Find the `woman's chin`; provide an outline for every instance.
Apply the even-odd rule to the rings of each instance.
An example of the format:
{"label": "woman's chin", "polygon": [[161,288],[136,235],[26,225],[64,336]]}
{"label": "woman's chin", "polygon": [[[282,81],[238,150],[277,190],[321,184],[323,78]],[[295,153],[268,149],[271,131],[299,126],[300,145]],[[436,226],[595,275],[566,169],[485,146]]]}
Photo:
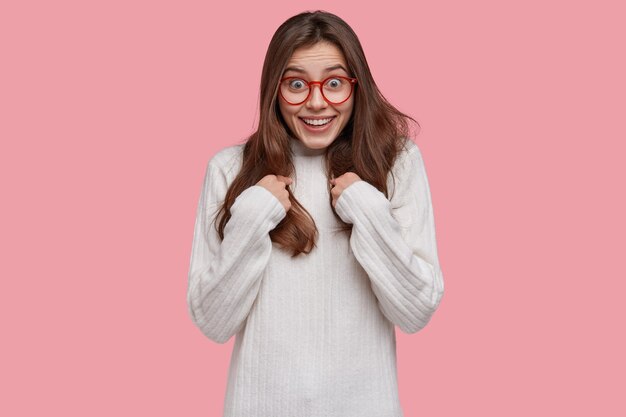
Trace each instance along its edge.
{"label": "woman's chin", "polygon": [[330,134],[334,132],[331,132],[327,135],[316,135],[312,136],[305,133],[307,132],[301,132],[299,136],[302,143],[306,146],[311,149],[320,149],[328,147],[334,141],[335,137]]}

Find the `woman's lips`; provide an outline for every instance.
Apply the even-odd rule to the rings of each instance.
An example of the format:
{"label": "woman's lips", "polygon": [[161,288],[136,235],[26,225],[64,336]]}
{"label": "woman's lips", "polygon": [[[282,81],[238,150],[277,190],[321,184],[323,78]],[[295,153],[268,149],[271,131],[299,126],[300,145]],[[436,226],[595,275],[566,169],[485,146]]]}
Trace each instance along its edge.
{"label": "woman's lips", "polygon": [[299,118],[300,121],[304,126],[306,130],[317,133],[326,131],[334,122],[336,118],[336,116],[329,121],[329,122],[324,125],[319,126],[315,126],[307,124],[302,118]]}

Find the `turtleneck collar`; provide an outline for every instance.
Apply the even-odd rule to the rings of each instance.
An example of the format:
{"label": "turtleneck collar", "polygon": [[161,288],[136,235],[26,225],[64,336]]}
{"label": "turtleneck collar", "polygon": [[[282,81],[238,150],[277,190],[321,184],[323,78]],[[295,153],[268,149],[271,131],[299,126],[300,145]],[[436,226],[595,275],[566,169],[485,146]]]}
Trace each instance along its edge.
{"label": "turtleneck collar", "polygon": [[324,155],[326,151],[326,148],[317,149],[313,149],[309,148],[300,140],[295,138],[290,138],[290,144],[293,154],[296,156],[312,157]]}

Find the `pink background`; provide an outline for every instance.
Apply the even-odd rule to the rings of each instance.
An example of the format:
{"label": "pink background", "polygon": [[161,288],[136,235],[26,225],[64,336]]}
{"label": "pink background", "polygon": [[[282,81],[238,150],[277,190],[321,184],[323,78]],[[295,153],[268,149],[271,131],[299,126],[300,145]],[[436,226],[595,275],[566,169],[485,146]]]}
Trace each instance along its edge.
{"label": "pink background", "polygon": [[12,1],[0,5],[0,113],[2,210],[1,317],[2,333],[0,416],[220,416],[233,339],[221,346],[205,338],[187,316],[185,295],[194,216],[206,162],[218,149],[242,141],[256,126],[259,79],[264,55],[272,34],[285,19],[303,10],[324,9],[343,17],[359,35],[374,76],[385,97],[423,126],[417,142],[425,156],[435,211],[440,257],[447,288],[440,309],[425,330],[410,336],[397,331],[400,396],[406,416],[626,416],[623,397],[625,384],[624,289],[624,220],[625,82],[623,9],[618,1],[495,1],[379,2],[370,7],[361,2],[268,2],[128,1]]}

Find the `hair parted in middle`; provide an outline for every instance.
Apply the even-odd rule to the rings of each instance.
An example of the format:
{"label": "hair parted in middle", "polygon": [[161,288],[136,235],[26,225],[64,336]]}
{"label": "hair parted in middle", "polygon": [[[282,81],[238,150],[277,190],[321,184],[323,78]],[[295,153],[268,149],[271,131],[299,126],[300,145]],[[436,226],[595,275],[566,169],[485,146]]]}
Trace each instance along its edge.
{"label": "hair parted in middle", "polygon": [[[224,239],[224,228],[230,217],[230,208],[239,194],[269,174],[276,174],[290,177],[295,174],[290,145],[290,133],[279,110],[278,91],[281,77],[294,51],[299,48],[312,46],[320,42],[327,42],[336,46],[343,53],[351,76],[358,79],[354,92],[354,107],[350,119],[338,137],[329,145],[325,155],[327,178],[337,177],[349,171],[353,172],[388,196],[387,178],[397,157],[409,136],[409,119],[419,125],[413,118],[401,112],[386,100],[375,84],[358,37],[346,22],[334,14],[318,10],[311,12],[303,12],[288,19],[277,29],[270,42],[263,65],[260,87],[260,107],[258,129],[245,140],[241,170],[230,185],[217,215],[216,227],[220,238]],[[293,256],[311,251],[315,245],[318,232],[314,220],[288,188],[291,208],[279,224],[269,233],[271,240],[285,249],[290,249]],[[350,232],[352,225],[343,222],[333,209],[336,217],[343,226],[339,231]],[[332,197],[327,203],[332,206]]]}

